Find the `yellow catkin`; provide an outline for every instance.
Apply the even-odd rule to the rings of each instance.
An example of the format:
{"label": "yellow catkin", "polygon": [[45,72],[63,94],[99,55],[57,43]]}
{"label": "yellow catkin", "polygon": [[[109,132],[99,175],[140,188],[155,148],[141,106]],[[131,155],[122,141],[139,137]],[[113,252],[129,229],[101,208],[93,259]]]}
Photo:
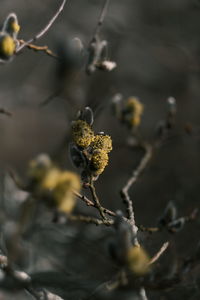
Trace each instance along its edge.
{"label": "yellow catkin", "polygon": [[143,113],[144,107],[142,103],[136,98],[132,97],[131,97],[127,100],[126,109],[126,114],[125,118],[129,125],[133,127],[137,127],[141,122],[141,117]]}
{"label": "yellow catkin", "polygon": [[78,146],[83,148],[87,148],[90,145],[94,138],[94,133],[90,125],[86,122],[82,120],[77,120],[72,123],[72,136],[74,143]]}
{"label": "yellow catkin", "polygon": [[90,164],[90,168],[94,175],[100,175],[104,170],[108,163],[108,155],[106,151],[102,150],[95,150],[92,155]]}
{"label": "yellow catkin", "polygon": [[4,35],[0,37],[0,56],[2,56],[6,58],[8,58],[12,56],[13,56],[14,53],[16,48],[16,44],[13,38],[9,35]]}
{"label": "yellow catkin", "polygon": [[53,190],[57,184],[58,181],[60,176],[61,172],[58,168],[54,167],[51,168],[50,167],[44,175],[39,184],[40,189],[43,190]]}
{"label": "yellow catkin", "polygon": [[103,135],[97,134],[99,135],[95,135],[94,139],[91,145],[92,149],[98,149],[103,150],[108,153],[112,150],[112,140],[110,136],[108,135]]}
{"label": "yellow catkin", "polygon": [[10,27],[9,25],[11,31],[15,33],[18,33],[20,30],[20,25],[15,21],[14,21],[10,23]]}
{"label": "yellow catkin", "polygon": [[48,155],[44,154],[39,154],[35,159],[30,161],[28,169],[28,178],[32,181],[37,182],[41,182],[44,178],[47,173],[53,166],[52,162]]}
{"label": "yellow catkin", "polygon": [[52,193],[53,198],[58,209],[63,212],[66,213],[70,213],[74,207],[76,202],[76,200],[73,192],[75,191],[79,191],[81,187],[81,184],[79,176],[72,172],[65,171],[60,174],[57,183]]}
{"label": "yellow catkin", "polygon": [[80,191],[81,187],[81,181],[79,176],[73,172],[67,171],[63,171],[58,168],[54,166],[52,162],[48,156],[44,154],[40,154],[36,159],[31,161],[29,165],[28,175],[30,180],[32,184],[33,191],[36,197],[43,198],[50,204],[54,206],[59,210],[66,213],[70,213],[74,206],[75,206],[76,200],[74,195],[74,191]]}
{"label": "yellow catkin", "polygon": [[148,255],[144,249],[142,247],[138,246],[133,246],[128,250],[127,255],[127,265],[130,271],[132,272],[136,275],[141,276],[145,274],[149,271],[149,265],[150,259]]}

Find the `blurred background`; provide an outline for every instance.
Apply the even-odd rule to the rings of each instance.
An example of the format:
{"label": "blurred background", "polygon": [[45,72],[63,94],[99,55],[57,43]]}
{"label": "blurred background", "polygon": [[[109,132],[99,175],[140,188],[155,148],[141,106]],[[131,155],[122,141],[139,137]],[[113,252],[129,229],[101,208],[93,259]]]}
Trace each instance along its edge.
{"label": "blurred background", "polygon": [[[108,41],[110,59],[117,62],[117,68],[110,72],[97,71],[91,77],[85,74],[84,68],[80,69],[75,76],[69,76],[67,68],[64,63],[46,55],[26,48],[8,64],[0,65],[0,106],[12,112],[12,117],[0,115],[0,160],[2,179],[7,168],[13,168],[24,178],[28,162],[39,153],[45,152],[56,158],[63,167],[74,170],[69,158],[67,145],[70,140],[70,124],[79,109],[89,104],[96,113],[94,127],[96,132],[103,131],[112,136],[113,144],[109,165],[96,183],[97,191],[103,205],[113,210],[125,209],[118,194],[133,168],[137,166],[141,157],[141,152],[131,150],[126,147],[128,132],[111,113],[110,106],[114,93],[122,93],[124,97],[137,96],[145,106],[141,129],[142,134],[147,141],[153,141],[157,124],[166,117],[167,109],[166,99],[172,95],[177,101],[177,112],[175,128],[171,137],[163,146],[156,150],[150,163],[131,191],[137,223],[147,226],[154,226],[169,201],[174,201],[180,216],[186,215],[199,206],[200,184],[199,176],[200,166],[200,37],[200,0],[154,0],[150,1],[138,0],[111,0],[109,8],[100,34],[101,38]],[[70,38],[79,37],[86,48],[91,39],[103,4],[101,0],[69,0],[60,16],[50,30],[38,41],[36,45],[47,45],[55,52],[65,49]],[[1,0],[0,21],[1,25],[10,12],[16,12],[21,26],[19,38],[26,40],[32,37],[43,28],[58,8],[61,1]],[[174,253],[186,257],[199,241],[199,218],[193,223],[189,223],[186,228],[175,236],[164,233],[150,236],[142,234],[141,238],[151,253],[160,246],[163,241],[170,240]],[[149,299],[194,299],[185,294],[185,298],[179,290],[174,293],[162,293],[154,295]],[[45,107],[40,104],[53,94],[57,95]],[[191,134],[186,134],[185,125],[190,124]]]}

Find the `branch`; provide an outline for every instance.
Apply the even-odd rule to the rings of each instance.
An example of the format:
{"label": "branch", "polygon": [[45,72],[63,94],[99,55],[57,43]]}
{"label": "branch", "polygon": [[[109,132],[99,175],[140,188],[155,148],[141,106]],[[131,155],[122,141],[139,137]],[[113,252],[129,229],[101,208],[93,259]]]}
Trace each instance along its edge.
{"label": "branch", "polygon": [[144,288],[145,287],[141,287],[139,293],[140,299],[143,300],[148,300],[147,295],[146,297],[146,292]]}
{"label": "branch", "polygon": [[[58,56],[54,53],[52,53],[54,52],[47,47],[49,46],[38,46],[33,44],[29,44],[27,45],[26,46],[26,47],[35,51],[38,52],[38,51],[43,52],[52,57],[58,59]],[[22,45],[26,43],[24,40],[19,40],[19,43]]]}
{"label": "branch", "polygon": [[[149,144],[145,143],[142,145],[145,151],[145,154],[139,164],[137,168],[133,171],[132,175],[126,183],[122,190],[121,191],[121,196],[123,200],[126,204],[127,206],[128,218],[130,221],[132,228],[132,230],[135,236],[137,235],[138,228],[135,223],[135,219],[132,201],[130,197],[128,192],[131,187],[137,180],[139,176],[145,168],[150,159],[152,155],[152,146]],[[138,243],[136,238],[134,242]]]}
{"label": "branch", "polygon": [[12,116],[12,113],[3,108],[0,108],[0,113],[3,114],[4,114],[10,117]]}
{"label": "branch", "polygon": [[97,225],[103,225],[110,226],[114,224],[114,221],[112,220],[105,219],[107,220],[105,220],[87,216],[79,215],[72,215],[68,216],[68,219],[72,221],[78,221],[87,223],[91,223]]}
{"label": "branch", "polygon": [[95,40],[99,33],[102,25],[103,25],[103,22],[107,12],[110,0],[105,0],[100,16],[98,22],[93,36],[92,41]]}
{"label": "branch", "polygon": [[152,257],[149,263],[149,265],[150,265],[156,262],[164,252],[165,252],[169,245],[169,242],[165,242],[162,246],[160,250]]}
{"label": "branch", "polygon": [[103,220],[107,220],[106,216],[105,215],[104,209],[101,205],[98,197],[96,193],[96,191],[93,180],[92,181],[92,177],[88,186],[92,195],[93,200],[94,204],[94,205],[98,210]]}
{"label": "branch", "polygon": [[32,38],[31,39],[27,41],[16,49],[16,53],[18,53],[25,47],[33,42],[34,42],[40,38],[48,31],[60,14],[64,8],[65,4],[67,0],[63,0],[62,3],[59,8],[56,12],[54,16],[53,16],[45,27],[37,34]]}
{"label": "branch", "polygon": [[[74,195],[84,202],[85,202],[87,206],[91,206],[96,208],[96,207],[95,203],[88,199],[86,196],[82,195],[76,191],[72,192],[74,193]],[[104,213],[114,217],[116,216],[116,213],[106,208],[102,207]]]}

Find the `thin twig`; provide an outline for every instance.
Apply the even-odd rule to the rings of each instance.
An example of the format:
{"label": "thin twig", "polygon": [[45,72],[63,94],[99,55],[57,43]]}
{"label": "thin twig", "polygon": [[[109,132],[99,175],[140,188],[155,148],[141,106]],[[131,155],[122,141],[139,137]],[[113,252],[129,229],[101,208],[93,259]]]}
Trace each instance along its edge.
{"label": "thin twig", "polygon": [[[49,46],[38,46],[33,44],[30,44],[26,45],[26,47],[35,51],[38,51],[43,52],[52,57],[58,59],[58,56],[54,53],[52,53],[54,52],[47,47]],[[23,40],[19,40],[19,42],[22,46],[25,43],[27,43]]]}
{"label": "thin twig", "polygon": [[103,225],[110,226],[114,224],[114,221],[110,219],[110,220],[107,219],[105,220],[87,216],[81,215],[72,215],[68,216],[68,219],[72,221],[78,221],[87,223],[91,223],[97,225]]}
{"label": "thin twig", "polygon": [[67,0],[63,0],[59,8],[54,15],[50,20],[46,26],[37,34],[34,37],[27,41],[16,49],[16,53],[19,53],[23,48],[42,37],[50,28],[58,17],[64,8],[65,4]]}
{"label": "thin twig", "polygon": [[103,24],[103,22],[107,12],[110,0],[105,0],[100,16],[95,30],[92,40],[96,39],[100,31],[101,27]]}
{"label": "thin twig", "polygon": [[133,171],[132,175],[126,183],[122,190],[121,191],[121,196],[124,202],[126,203],[127,207],[128,214],[128,218],[130,221],[132,228],[133,233],[135,237],[135,242],[138,243],[136,238],[137,234],[138,228],[136,225],[135,220],[133,206],[132,201],[128,193],[130,188],[137,180],[139,176],[142,172],[146,166],[150,159],[152,155],[152,146],[149,144],[145,143],[142,145],[145,151],[145,154],[139,164],[137,168]]}
{"label": "thin twig", "polygon": [[[88,199],[86,196],[82,195],[76,191],[72,192],[74,193],[74,195],[84,202],[85,202],[87,206],[89,206],[96,207],[95,203]],[[102,207],[104,213],[114,217],[116,216],[116,213],[106,208]]]}
{"label": "thin twig", "polygon": [[151,259],[149,263],[149,265],[150,265],[156,262],[164,252],[165,252],[169,245],[169,242],[165,242],[160,249]]}
{"label": "thin twig", "polygon": [[100,203],[99,199],[96,193],[96,191],[93,180],[92,181],[92,177],[88,186],[90,190],[95,206],[98,210],[103,220],[104,220],[108,219],[106,218],[104,210]]}
{"label": "thin twig", "polygon": [[5,109],[4,108],[0,108],[0,113],[3,114],[4,114],[10,117],[12,116],[12,113]]}

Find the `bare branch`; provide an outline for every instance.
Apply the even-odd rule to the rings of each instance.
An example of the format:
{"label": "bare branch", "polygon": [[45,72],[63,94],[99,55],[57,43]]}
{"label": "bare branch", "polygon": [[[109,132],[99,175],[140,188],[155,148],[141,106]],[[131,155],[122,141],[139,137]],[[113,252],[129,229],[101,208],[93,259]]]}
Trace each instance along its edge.
{"label": "bare branch", "polygon": [[16,49],[16,53],[19,53],[22,49],[30,44],[35,41],[42,37],[50,28],[58,17],[64,8],[65,4],[67,0],[63,0],[62,3],[59,8],[54,15],[50,20],[46,26],[37,34],[34,37],[27,41]]}
{"label": "bare branch", "polygon": [[[145,143],[142,145],[145,151],[145,154],[139,164],[137,168],[133,171],[132,175],[126,183],[122,190],[121,191],[121,196],[124,202],[126,203],[127,207],[128,214],[128,218],[130,221],[134,235],[136,236],[137,234],[138,228],[135,223],[135,220],[133,206],[132,201],[128,193],[130,188],[137,180],[139,176],[145,168],[150,159],[152,155],[152,146],[149,144]],[[136,239],[135,241],[137,243],[138,243]]]}
{"label": "bare branch", "polygon": [[5,109],[4,108],[0,108],[0,113],[3,114],[4,114],[10,117],[12,116],[12,113]]}
{"label": "bare branch", "polygon": [[164,252],[165,252],[169,245],[169,242],[165,242],[162,246],[160,250],[153,256],[149,263],[149,265],[150,265],[156,262]]}
{"label": "bare branch", "polygon": [[95,206],[98,210],[103,220],[104,220],[108,219],[106,218],[104,210],[100,203],[99,199],[96,193],[96,191],[93,180],[91,179],[89,184],[88,186],[90,190]]}
{"label": "bare branch", "polygon": [[110,0],[105,0],[100,16],[95,30],[92,40],[96,38],[98,35],[100,31],[101,27],[103,24],[103,22],[107,12]]}
{"label": "bare branch", "polygon": [[[88,199],[86,196],[82,195],[76,191],[72,192],[74,193],[74,195],[84,202],[85,202],[87,206],[91,206],[96,208],[96,207],[95,203]],[[109,215],[112,216],[116,216],[116,213],[106,208],[102,207],[104,213]]]}
{"label": "bare branch", "polygon": [[91,223],[97,225],[103,225],[110,226],[114,224],[114,221],[110,219],[111,220],[105,219],[107,220],[103,220],[96,218],[87,216],[79,215],[72,215],[68,216],[68,219],[72,221],[78,221],[87,223]]}
{"label": "bare branch", "polygon": [[[38,52],[38,51],[43,52],[52,57],[58,59],[58,56],[49,49],[48,46],[38,46],[33,44],[30,44],[26,45],[26,47],[35,51]],[[24,40],[19,40],[20,44],[22,45],[26,43]]]}

